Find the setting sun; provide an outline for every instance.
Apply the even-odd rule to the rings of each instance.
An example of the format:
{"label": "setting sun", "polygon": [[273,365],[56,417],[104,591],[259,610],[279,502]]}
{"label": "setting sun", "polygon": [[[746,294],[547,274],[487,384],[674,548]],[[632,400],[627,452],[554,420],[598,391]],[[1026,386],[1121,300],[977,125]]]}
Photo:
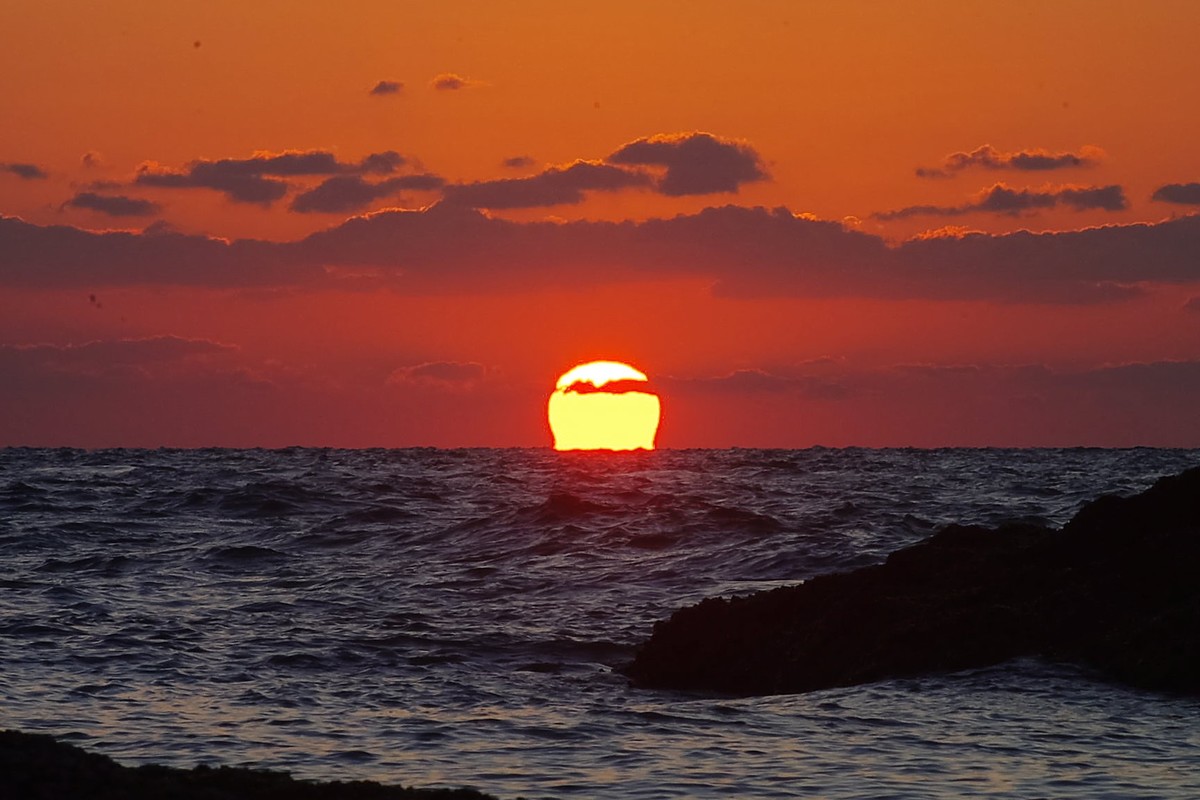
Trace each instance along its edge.
{"label": "setting sun", "polygon": [[576,366],[560,377],[548,403],[548,417],[556,450],[653,450],[661,412],[659,396],[647,390],[648,376],[627,364],[609,361],[597,361]]}

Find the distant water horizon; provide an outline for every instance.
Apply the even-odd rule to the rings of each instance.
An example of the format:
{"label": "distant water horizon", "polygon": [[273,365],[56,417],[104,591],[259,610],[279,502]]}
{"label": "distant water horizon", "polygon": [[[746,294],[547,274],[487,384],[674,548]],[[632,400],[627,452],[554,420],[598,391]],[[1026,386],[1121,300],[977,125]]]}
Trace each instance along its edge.
{"label": "distant water horizon", "polygon": [[1186,445],[1170,446],[1147,444],[1113,446],[1081,444],[1075,445],[831,445],[817,444],[795,447],[730,446],[724,447],[678,447],[657,445],[652,449],[612,450],[601,449],[557,450],[549,443],[543,445],[466,445],[462,446],[406,445],[357,446],[301,444],[277,445],[60,445],[12,444],[0,445],[0,450],[101,452],[112,451],[154,452],[161,451],[197,452],[220,451],[240,452],[331,451],[363,452],[398,451],[529,451],[553,454],[565,458],[584,456],[617,457],[672,452],[747,452],[866,451],[929,451],[933,452],[970,451],[1116,451],[1200,452],[1200,448]]}
{"label": "distant water horizon", "polygon": [[1104,684],[1072,667],[1025,660],[989,669],[783,697],[725,698],[632,689],[618,671],[660,618],[703,597],[747,593],[873,563],[951,523],[994,525],[1016,521],[1058,526],[1098,494],[1139,492],[1161,476],[1200,464],[1200,450],[1153,448],[746,448],[564,453],[537,448],[12,448],[0,449],[0,654],[0,725],[59,737],[130,764],[252,764],[305,777],[477,788],[504,798],[743,797],[1200,797],[1194,761],[1200,749],[1200,702]]}

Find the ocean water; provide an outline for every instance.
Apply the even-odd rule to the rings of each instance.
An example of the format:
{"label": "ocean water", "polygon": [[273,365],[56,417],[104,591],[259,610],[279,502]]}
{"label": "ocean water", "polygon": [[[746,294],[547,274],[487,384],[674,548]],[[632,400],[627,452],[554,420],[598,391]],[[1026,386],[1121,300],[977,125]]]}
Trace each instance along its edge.
{"label": "ocean water", "polygon": [[547,450],[42,450],[0,449],[0,726],[49,733],[129,763],[248,764],[287,770],[300,777],[476,787],[504,798],[709,798],[1200,797],[1200,702],[1113,686],[1066,667],[1026,661],[983,670],[781,697],[725,698],[633,689],[617,670],[660,617],[709,595],[744,593],[871,563],[949,523],[1062,522],[1101,492],[1138,492],[1158,477],[1200,463],[1200,450],[751,450],[557,454]]}

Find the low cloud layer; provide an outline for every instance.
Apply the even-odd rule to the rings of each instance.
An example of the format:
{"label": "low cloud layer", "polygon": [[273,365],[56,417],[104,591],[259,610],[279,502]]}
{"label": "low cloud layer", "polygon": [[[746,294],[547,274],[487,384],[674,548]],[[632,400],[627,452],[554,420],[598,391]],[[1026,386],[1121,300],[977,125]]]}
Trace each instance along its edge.
{"label": "low cloud layer", "polygon": [[283,198],[291,187],[285,178],[356,174],[384,175],[393,173],[406,162],[404,157],[393,151],[370,154],[357,163],[340,162],[334,153],[326,151],[291,151],[280,153],[261,153],[245,159],[196,160],[182,170],[172,170],[153,163],[141,165],[135,180],[136,185],[178,189],[209,189],[219,191],[232,201],[253,204],[269,205]]}
{"label": "low cloud layer", "polygon": [[1040,149],[1035,149],[1012,152],[1002,152],[986,144],[968,152],[957,152],[947,155],[940,167],[918,167],[915,172],[919,178],[948,178],[961,171],[974,168],[991,170],[1046,171],[1095,166],[1103,156],[1103,150],[1090,146],[1082,148],[1079,153],[1063,152],[1054,153]]}
{"label": "low cloud layer", "polygon": [[445,201],[424,211],[386,211],[355,218],[296,242],[229,241],[174,233],[89,232],[66,226],[39,227],[14,218],[0,218],[0,286],[96,288],[125,285],[182,285],[216,287],[334,287],[347,275],[373,274],[372,284],[405,292],[491,293],[552,286],[585,287],[622,281],[688,277],[710,281],[718,294],[749,297],[791,296],[962,299],[1071,304],[1113,302],[1142,294],[1144,285],[1200,283],[1200,214],[1149,224],[1115,225],[1068,232],[983,234],[917,239],[892,247],[879,237],[780,209],[729,206],[671,218],[616,223],[589,221],[520,223],[491,217]]}
{"label": "low cloud layer", "polygon": [[922,216],[952,217],[975,213],[990,213],[1016,216],[1064,206],[1076,211],[1096,210],[1119,211],[1129,208],[1122,186],[1083,187],[1073,186],[1038,189],[1014,189],[1002,184],[997,184],[980,193],[975,201],[955,206],[917,205],[872,214],[873,218],[886,221]]}

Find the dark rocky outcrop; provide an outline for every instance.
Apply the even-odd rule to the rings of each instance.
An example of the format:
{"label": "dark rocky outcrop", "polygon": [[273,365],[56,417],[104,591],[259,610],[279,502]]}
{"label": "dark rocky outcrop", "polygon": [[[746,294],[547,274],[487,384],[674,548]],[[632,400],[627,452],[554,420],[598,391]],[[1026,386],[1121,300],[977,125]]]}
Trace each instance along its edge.
{"label": "dark rocky outcrop", "polygon": [[102,755],[94,754],[56,740],[49,736],[3,730],[0,734],[0,796],[33,800],[158,800],[165,797],[174,800],[489,800],[490,796],[468,789],[416,789],[386,786],[368,781],[320,783],[294,780],[287,773],[228,767],[212,768],[201,766],[188,770],[157,766],[125,767]]}
{"label": "dark rocky outcrop", "polygon": [[1132,497],[1105,496],[1085,506],[1061,531],[1034,526],[980,527],[950,526],[924,541],[894,553],[882,564],[844,573],[817,577],[803,584],[732,599],[709,599],[660,621],[626,672],[639,686],[736,694],[793,693],[913,675],[986,666],[1027,655],[1078,663],[1114,680],[1171,692],[1200,693],[1200,467],[1156,482],[1149,490]]}

